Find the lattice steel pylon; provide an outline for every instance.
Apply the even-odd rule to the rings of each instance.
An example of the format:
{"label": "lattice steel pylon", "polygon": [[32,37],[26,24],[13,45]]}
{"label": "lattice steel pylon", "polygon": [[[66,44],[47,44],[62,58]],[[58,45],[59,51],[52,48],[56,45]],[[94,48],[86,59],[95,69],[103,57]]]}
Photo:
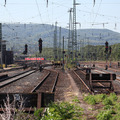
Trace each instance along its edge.
{"label": "lattice steel pylon", "polygon": [[73,31],[72,33],[73,28],[72,19],[72,11],[73,13],[72,9],[73,11],[72,7],[68,12],[69,12],[69,29],[68,42],[68,54],[69,60],[73,60],[73,45],[72,42],[73,44],[72,39],[72,35]]}
{"label": "lattice steel pylon", "polygon": [[59,61],[61,60],[61,26],[59,29],[59,48],[58,49]]}
{"label": "lattice steel pylon", "polygon": [[76,5],[78,5],[76,2],[76,0],[73,0],[73,39],[72,43],[73,51],[74,52],[73,57],[75,58],[75,62],[77,62],[77,38],[76,25]]}
{"label": "lattice steel pylon", "polygon": [[55,24],[54,37],[54,44],[53,42],[54,46],[53,44],[54,48],[54,50],[53,48],[54,52],[54,60],[55,62],[58,58],[57,53],[57,21]]}
{"label": "lattice steel pylon", "polygon": [[1,66],[3,62],[2,59],[2,47],[3,49],[2,44],[2,23],[0,23],[0,53],[1,53],[0,58],[0,62]]}

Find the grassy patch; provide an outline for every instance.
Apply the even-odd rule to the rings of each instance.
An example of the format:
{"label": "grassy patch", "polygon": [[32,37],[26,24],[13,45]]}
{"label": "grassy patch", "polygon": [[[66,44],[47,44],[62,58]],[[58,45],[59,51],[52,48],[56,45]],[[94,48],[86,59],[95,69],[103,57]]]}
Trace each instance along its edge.
{"label": "grassy patch", "polygon": [[111,111],[109,110],[105,111],[103,111],[98,114],[97,116],[97,120],[110,120],[112,116],[111,113]]}
{"label": "grassy patch", "polygon": [[84,97],[84,99],[88,104],[95,105],[97,102],[97,104],[101,104],[101,107],[103,104],[103,106],[99,111],[97,116],[96,117],[97,120],[120,120],[120,97],[118,97],[115,93],[111,93],[110,95],[103,94],[93,95],[89,95]]}
{"label": "grassy patch", "polygon": [[84,97],[84,102],[85,100],[88,104],[95,105],[96,104],[96,100],[94,96],[93,95],[89,95]]}

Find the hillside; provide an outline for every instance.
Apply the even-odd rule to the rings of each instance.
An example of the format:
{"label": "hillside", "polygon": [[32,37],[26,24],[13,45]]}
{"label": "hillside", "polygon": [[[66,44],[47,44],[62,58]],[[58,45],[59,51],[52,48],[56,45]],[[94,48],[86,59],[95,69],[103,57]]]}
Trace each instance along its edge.
{"label": "hillside", "polygon": [[[28,47],[29,53],[33,53],[38,51],[38,39],[41,37],[43,41],[43,47],[53,47],[54,31],[55,28],[54,25],[42,24],[21,24],[18,23],[14,24],[3,24],[2,27],[2,32],[3,40],[7,40],[7,48],[10,49],[12,48],[13,49],[15,53],[22,53],[24,50],[24,45],[27,44],[28,44]],[[78,38],[78,42],[80,42],[80,40],[84,40],[84,45],[87,44],[88,44],[88,40],[90,45],[104,45],[105,41],[108,41],[110,45],[120,42],[120,33],[114,32],[110,30],[106,29],[79,29],[81,30],[77,30]],[[65,36],[65,38],[68,38],[68,34],[69,30],[64,28],[62,28],[61,31],[61,36]],[[57,32],[58,34],[58,41],[59,39],[59,27]],[[67,41],[66,39],[65,46],[67,46]]]}

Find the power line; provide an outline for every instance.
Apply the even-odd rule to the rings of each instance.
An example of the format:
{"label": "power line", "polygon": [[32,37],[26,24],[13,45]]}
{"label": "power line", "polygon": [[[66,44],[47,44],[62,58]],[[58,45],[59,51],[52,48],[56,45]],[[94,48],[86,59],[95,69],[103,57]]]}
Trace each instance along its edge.
{"label": "power line", "polygon": [[97,13],[93,22],[94,23],[98,15],[99,10],[102,2],[102,0],[101,0],[98,8]]}
{"label": "power line", "polygon": [[40,11],[39,6],[37,2],[37,0],[35,0],[36,2],[36,4],[38,11],[41,21],[42,21],[42,19]]}

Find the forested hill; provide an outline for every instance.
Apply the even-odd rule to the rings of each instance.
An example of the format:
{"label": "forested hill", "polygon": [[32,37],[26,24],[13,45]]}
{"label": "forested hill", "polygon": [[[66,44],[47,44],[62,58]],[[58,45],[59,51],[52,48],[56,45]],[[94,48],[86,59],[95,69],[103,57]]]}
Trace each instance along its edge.
{"label": "forested hill", "polygon": [[[55,27],[54,25],[42,24],[3,24],[2,27],[2,32],[3,40],[7,40],[7,48],[9,48],[13,47],[14,52],[21,53],[23,50],[24,52],[24,45],[27,44],[28,44],[29,53],[33,53],[37,51],[38,51],[38,39],[41,37],[43,41],[43,47],[53,47],[54,31]],[[95,45],[104,45],[105,41],[108,41],[110,45],[117,43],[120,43],[120,33],[114,32],[110,30],[106,29],[79,29],[81,30],[77,30],[78,42],[80,42],[80,40],[84,41],[84,45],[90,43],[88,44]],[[64,28],[61,28],[61,36],[63,36],[66,38],[68,38],[68,34],[69,30]],[[59,40],[59,26],[57,29],[58,36],[58,42]],[[67,47],[67,39],[65,43]]]}

